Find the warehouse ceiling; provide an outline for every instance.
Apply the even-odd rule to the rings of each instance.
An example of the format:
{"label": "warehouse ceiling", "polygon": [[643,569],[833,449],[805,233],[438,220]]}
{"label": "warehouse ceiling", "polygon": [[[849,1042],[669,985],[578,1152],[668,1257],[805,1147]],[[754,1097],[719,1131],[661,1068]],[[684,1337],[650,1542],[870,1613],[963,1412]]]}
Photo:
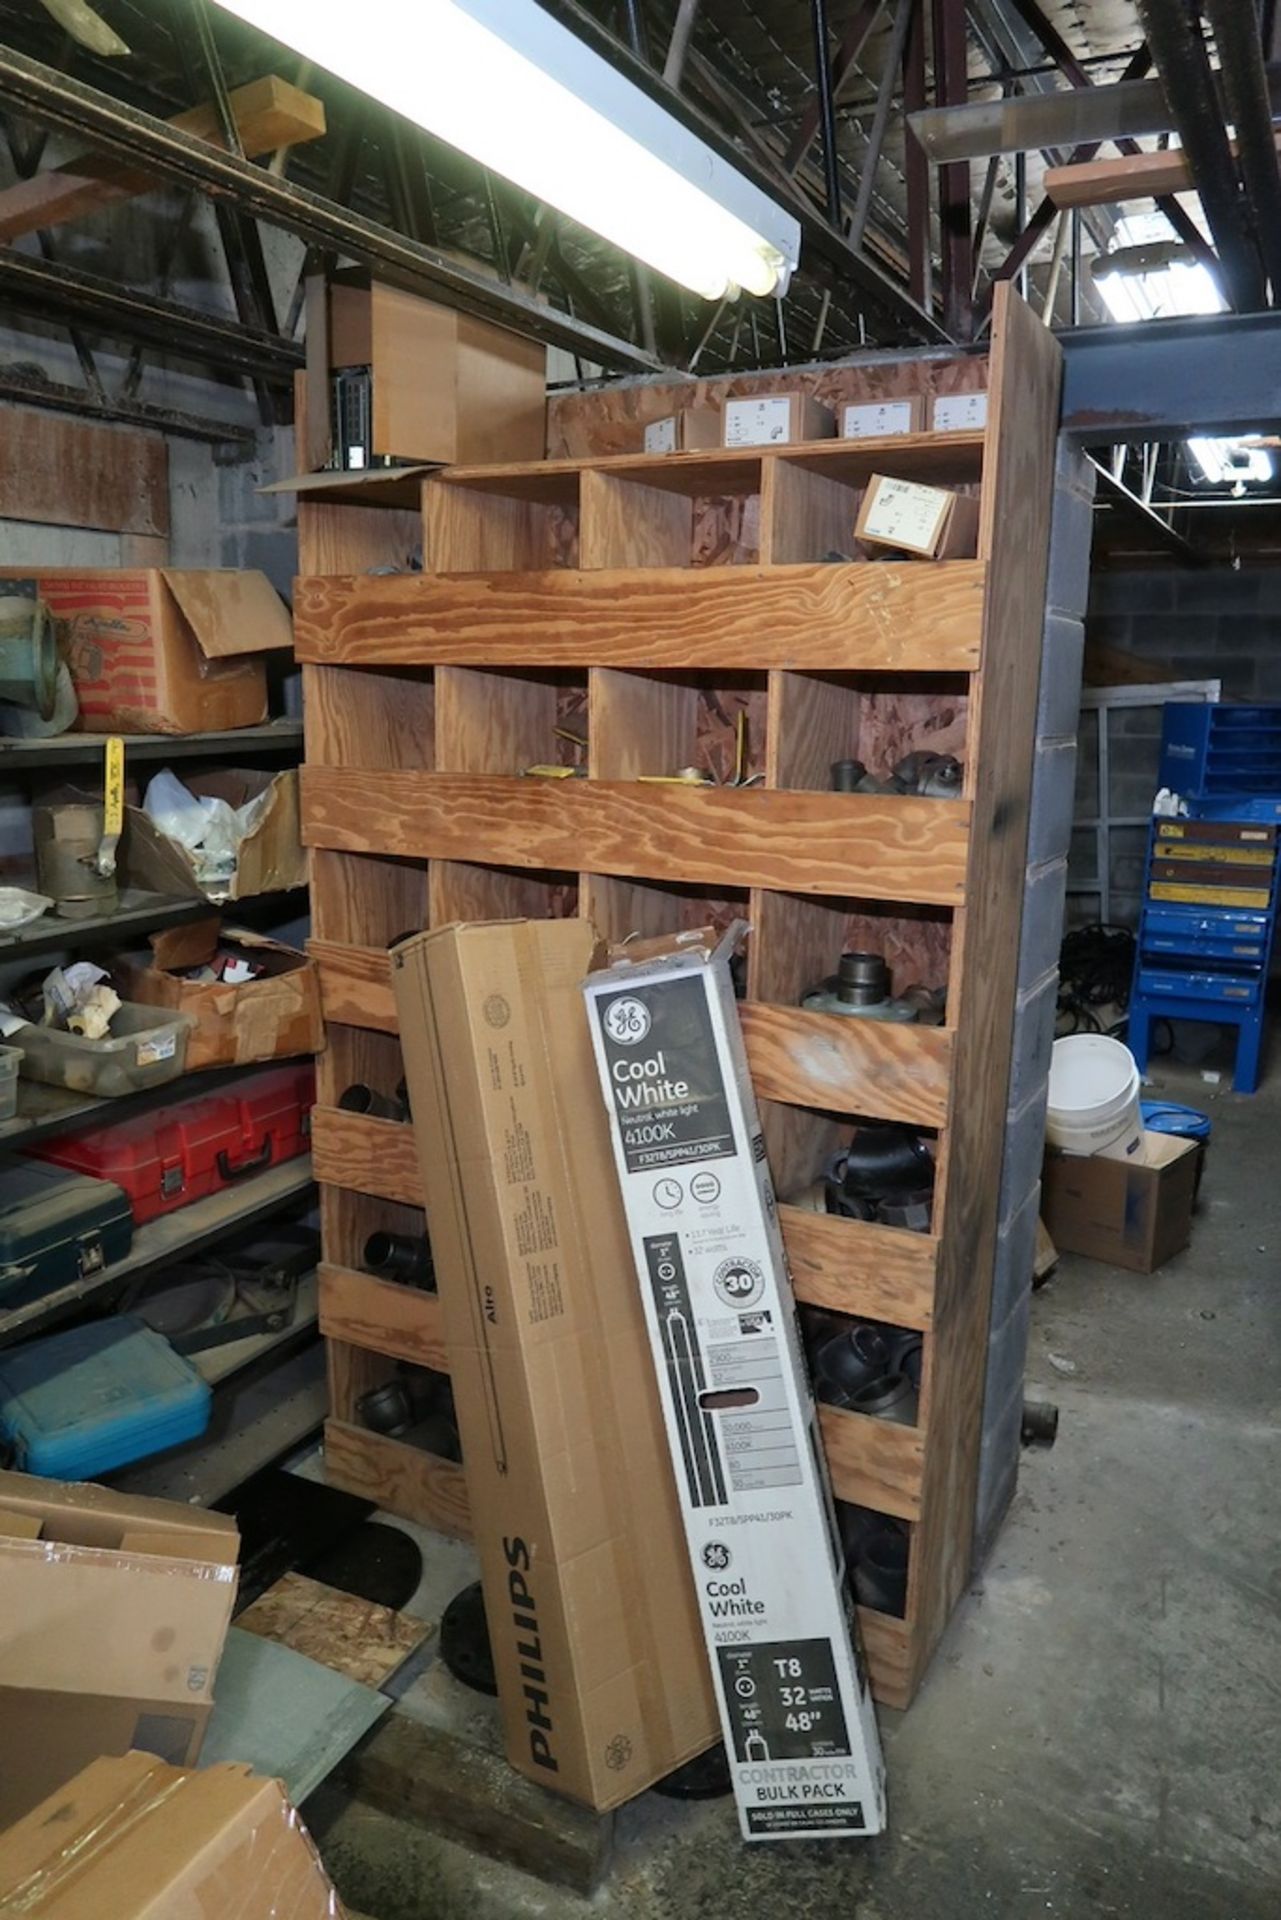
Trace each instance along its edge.
{"label": "warehouse ceiling", "polygon": [[[303,323],[303,270],[325,259],[353,259],[475,311],[508,316],[572,353],[578,375],[678,368],[702,374],[839,356],[861,347],[982,342],[995,279],[1009,276],[1062,327],[1109,319],[1091,264],[1118,245],[1134,256],[1135,213],[1144,247],[1209,266],[1217,283],[1267,298],[1258,222],[1246,184],[1205,177],[1220,199],[1187,191],[1157,203],[1099,204],[1061,215],[1043,193],[1047,166],[1085,156],[1069,144],[993,154],[980,146],[958,166],[934,166],[908,125],[908,110],[1002,100],[1021,109],[1047,94],[1068,102],[1159,71],[1167,89],[1169,129],[1129,142],[1136,153],[1181,140],[1199,164],[1208,147],[1194,122],[1197,89],[1167,73],[1165,39],[1185,0],[553,0],[542,2],[801,217],[803,261],[784,301],[743,299],[712,307],[676,289],[483,169],[200,0],[98,0],[94,12],[128,51],[104,57],[66,30],[82,0],[0,0],[0,115],[15,179],[45,164],[47,132],[140,162],[156,187],[130,215],[130,245],[146,224],[151,285],[140,286],[136,257],[122,269],[120,208],[73,219],[0,248],[0,304],[72,339],[89,403],[116,419],[145,414],[150,359],[185,354],[254,389],[263,418],[285,418]],[[170,138],[140,114],[162,121],[271,72],[296,82],[325,103],[325,137],[247,161]],[[202,195],[212,195],[222,282],[195,312],[183,241]],[[101,336],[133,343],[127,387],[107,393],[94,351]],[[1203,60],[1216,61],[1210,21],[1228,3],[1255,20],[1250,0],[1207,0]],[[1262,8],[1255,54],[1275,52],[1277,4]],[[827,154],[818,44],[824,48],[835,143]],[[293,254],[268,247],[274,228],[292,237]],[[1199,106],[1213,103],[1207,63]]]}

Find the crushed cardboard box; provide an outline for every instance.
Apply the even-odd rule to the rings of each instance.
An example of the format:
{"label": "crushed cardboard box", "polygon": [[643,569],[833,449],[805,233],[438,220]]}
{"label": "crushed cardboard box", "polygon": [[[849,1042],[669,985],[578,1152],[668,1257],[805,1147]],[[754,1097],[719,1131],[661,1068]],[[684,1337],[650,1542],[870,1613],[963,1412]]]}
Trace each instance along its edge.
{"label": "crushed cardboard box", "polygon": [[[304,952],[252,931],[225,927],[214,917],[151,935],[151,956],[125,955],[117,957],[113,970],[125,1000],[191,1015],[196,1023],[187,1038],[186,1070],[230,1064],[244,1064],[319,1052],[325,1045],[317,966]],[[259,976],[236,985],[223,981],[203,982],[182,978],[184,971],[207,965],[221,946],[230,945],[247,953],[262,970]]]}
{"label": "crushed cardboard box", "polygon": [[600,1810],[616,1807],[713,1743],[718,1731],[659,1408],[580,995],[596,939],[585,921],[458,924],[412,938],[393,948],[393,976],[446,1335],[474,1535],[480,1560],[508,1759],[530,1778]]}
{"label": "crushed cardboard box", "polygon": [[221,903],[304,886],[307,878],[306,852],[301,843],[298,775],[295,768],[273,773],[259,769],[227,768],[187,777],[183,783],[192,793],[224,799],[234,810],[263,794],[268,795],[261,817],[239,844],[235,871],[225,884],[204,886],[198,876],[197,864],[186,847],[161,831],[141,807],[127,806],[120,862],[122,883],[167,896],[191,897],[202,894]]}
{"label": "crushed cardboard box", "polygon": [[196,1758],[212,1708],[214,1681],[236,1594],[239,1537],[232,1519],[185,1505],[121,1494],[111,1489],[0,1471],[0,1723],[6,1736],[0,1760],[0,1826],[14,1820],[96,1757],[141,1748],[179,1764]]}
{"label": "crushed cardboard box", "polygon": [[23,1914],[37,1920],[253,1920],[343,1920],[343,1909],[306,1829],[278,1781],[255,1777],[246,1766],[222,1764],[200,1772],[185,1771],[137,1751],[95,1760],[0,1836],[0,1912]]}

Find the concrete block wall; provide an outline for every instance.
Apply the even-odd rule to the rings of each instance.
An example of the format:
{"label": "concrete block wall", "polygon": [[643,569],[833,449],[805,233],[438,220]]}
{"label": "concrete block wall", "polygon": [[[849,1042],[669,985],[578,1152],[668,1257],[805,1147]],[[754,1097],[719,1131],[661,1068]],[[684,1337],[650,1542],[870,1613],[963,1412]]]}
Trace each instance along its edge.
{"label": "concrete block wall", "polygon": [[1059,442],[1029,826],[1028,857],[1020,935],[1018,987],[1007,1103],[996,1255],[990,1318],[974,1540],[974,1565],[984,1559],[1014,1491],[1017,1477],[1049,1063],[1052,1044],[1076,774],[1076,741],[1089,576],[1094,474],[1084,455]]}
{"label": "concrete block wall", "polygon": [[[1219,678],[1225,697],[1281,703],[1281,650],[1276,646],[1275,570],[1221,565],[1200,569],[1100,571],[1091,582],[1086,628],[1089,639],[1153,661],[1153,680]],[[1109,726],[1113,745],[1110,785],[1111,812],[1130,817],[1147,814],[1157,787],[1162,715],[1154,708],[1114,712]],[[1111,842],[1112,921],[1137,925],[1142,890],[1146,829],[1115,829]],[[1094,750],[1094,715],[1083,714],[1076,818],[1093,818],[1097,799]],[[1073,855],[1072,880],[1086,881],[1095,868],[1093,834],[1081,833]],[[1070,918],[1082,923],[1097,918],[1098,896],[1080,895],[1073,900]]]}

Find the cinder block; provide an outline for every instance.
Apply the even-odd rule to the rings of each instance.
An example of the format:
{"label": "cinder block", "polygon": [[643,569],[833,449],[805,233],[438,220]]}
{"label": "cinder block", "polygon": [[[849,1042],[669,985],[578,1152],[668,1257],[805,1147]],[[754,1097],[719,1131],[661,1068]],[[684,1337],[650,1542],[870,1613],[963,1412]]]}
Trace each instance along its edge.
{"label": "cinder block", "polygon": [[[1260,570],[1243,568],[1238,571],[1220,566],[1203,570],[1180,571],[1171,575],[1176,609],[1183,611],[1203,610],[1208,613],[1251,613],[1259,606],[1264,590],[1265,576]],[[1273,589],[1268,583],[1265,602],[1271,600]]]}
{"label": "cinder block", "polygon": [[998,1328],[1005,1324],[1020,1301],[1030,1301],[1041,1190],[1038,1178],[1009,1222],[1003,1226],[997,1237],[989,1327]]}
{"label": "cinder block", "polygon": [[1012,1496],[1020,1459],[1023,1395],[1021,1382],[1007,1404],[996,1409],[993,1419],[988,1422],[986,1405],[984,1430],[980,1448],[978,1483],[976,1496],[974,1566],[979,1565],[991,1545],[992,1539]]}
{"label": "cinder block", "polygon": [[1074,740],[1038,744],[1034,758],[1027,857],[1029,865],[1044,865],[1066,855],[1072,825],[1076,761],[1076,744]]}
{"label": "cinder block", "polygon": [[1018,985],[1021,990],[1030,987],[1058,962],[1061,943],[1067,869],[1067,859],[1059,859],[1041,867],[1029,868],[1025,881],[1019,958]]}
{"label": "cinder block", "polygon": [[1090,589],[1090,560],[1093,526],[1093,502],[1074,490],[1055,489],[1047,580],[1047,605],[1056,612],[1079,618],[1085,611]]}
{"label": "cinder block", "polygon": [[1037,1093],[1048,1075],[1057,1006],[1058,973],[1056,967],[1034,986],[1019,993],[1016,1000],[1007,1110],[1018,1110]]}
{"label": "cinder block", "polygon": [[1054,613],[1048,616],[1044,632],[1036,730],[1038,739],[1059,738],[1072,739],[1076,736],[1081,693],[1084,645],[1084,628],[1081,621]]}
{"label": "cinder block", "polygon": [[1169,612],[1176,606],[1176,576],[1173,571],[1157,572],[1124,570],[1102,572],[1095,575],[1091,585],[1090,613]]}
{"label": "cinder block", "polygon": [[292,600],[293,580],[297,570],[297,543],[292,532],[281,529],[242,532],[237,538],[238,556],[236,565],[263,571],[280,594],[288,600]]}
{"label": "cinder block", "polygon": [[1022,1103],[1007,1110],[1004,1139],[998,1223],[1002,1228],[1011,1221],[1039,1179],[1044,1147],[1045,1116],[1048,1097],[1048,1072]]}

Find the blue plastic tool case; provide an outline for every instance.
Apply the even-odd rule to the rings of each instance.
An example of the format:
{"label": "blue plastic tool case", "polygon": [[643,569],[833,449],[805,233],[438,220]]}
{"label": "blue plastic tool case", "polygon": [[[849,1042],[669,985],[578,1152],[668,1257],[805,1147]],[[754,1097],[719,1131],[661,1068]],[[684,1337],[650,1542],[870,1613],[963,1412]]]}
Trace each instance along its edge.
{"label": "blue plastic tool case", "polygon": [[0,1437],[13,1449],[15,1466],[31,1474],[70,1480],[92,1479],[201,1435],[209,1423],[212,1389],[166,1341],[135,1316],[123,1315],[67,1330],[0,1354]]}
{"label": "blue plastic tool case", "polygon": [[26,1159],[0,1162],[0,1312],[101,1272],[130,1252],[133,1230],[130,1202],[122,1189],[112,1182]]}

